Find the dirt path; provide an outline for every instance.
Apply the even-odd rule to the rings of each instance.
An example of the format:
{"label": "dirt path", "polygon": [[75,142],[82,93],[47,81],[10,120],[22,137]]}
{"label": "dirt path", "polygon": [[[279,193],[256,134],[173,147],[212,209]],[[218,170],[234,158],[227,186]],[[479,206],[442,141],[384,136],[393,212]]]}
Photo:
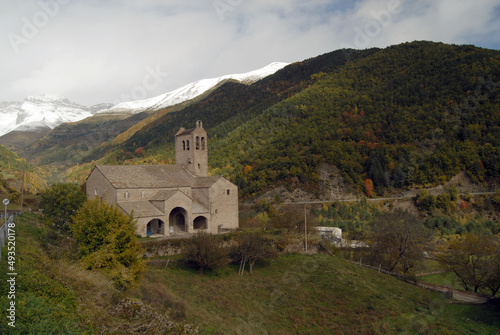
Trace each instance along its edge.
{"label": "dirt path", "polygon": [[454,290],[453,293],[453,298],[461,302],[472,304],[483,304],[487,302],[488,298],[482,295],[476,294],[471,292],[467,292]]}
{"label": "dirt path", "polygon": [[457,290],[447,286],[437,285],[425,282],[418,282],[417,286],[430,290],[446,294],[447,297],[452,298],[460,302],[470,304],[483,304],[488,301],[488,297],[483,295],[472,292]]}

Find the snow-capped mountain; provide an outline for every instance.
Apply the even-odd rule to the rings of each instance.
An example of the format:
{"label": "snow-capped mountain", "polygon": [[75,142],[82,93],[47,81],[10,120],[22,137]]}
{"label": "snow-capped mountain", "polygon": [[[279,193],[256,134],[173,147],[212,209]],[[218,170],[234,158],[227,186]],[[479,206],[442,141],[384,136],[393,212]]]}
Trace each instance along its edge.
{"label": "snow-capped mountain", "polygon": [[110,108],[113,104],[101,104],[90,107],[83,106],[70,101],[63,97],[55,95],[44,95],[42,96],[31,96],[27,98],[22,102],[0,102],[0,118],[2,121],[0,124],[0,136],[4,135],[12,131],[33,131],[47,129],[52,129],[63,123],[70,122],[75,122],[93,115],[104,109]]}
{"label": "snow-capped mountain", "polygon": [[255,82],[274,73],[289,64],[286,63],[274,62],[263,68],[246,73],[226,75],[219,78],[203,79],[179,88],[175,90],[149,99],[120,103],[115,106],[111,104],[100,104],[89,107],[83,106],[57,95],[30,96],[22,102],[0,102],[0,136],[16,131],[43,132],[54,128],[62,123],[75,122],[99,113],[117,113],[136,114],[148,110],[156,110],[175,105],[194,98],[213,88],[223,81],[231,79],[247,84]]}
{"label": "snow-capped mountain", "polygon": [[200,80],[181,87],[175,90],[152,98],[142,100],[120,103],[109,109],[101,112],[110,113],[129,113],[134,114],[150,110],[157,110],[178,104],[192,99],[213,88],[223,81],[231,79],[247,84],[253,83],[276,72],[289,64],[287,63],[275,62],[263,68],[246,73],[225,75],[221,77]]}

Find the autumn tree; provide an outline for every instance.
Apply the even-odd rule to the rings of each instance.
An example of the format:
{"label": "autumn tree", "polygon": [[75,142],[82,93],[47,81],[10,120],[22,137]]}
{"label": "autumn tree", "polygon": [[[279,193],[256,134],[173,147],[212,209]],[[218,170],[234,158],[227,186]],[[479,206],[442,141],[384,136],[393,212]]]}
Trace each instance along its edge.
{"label": "autumn tree", "polygon": [[[285,229],[291,232],[295,232],[303,234],[305,228],[304,226],[307,222],[307,230],[308,234],[315,232],[315,225],[309,223],[316,221],[314,214],[309,213],[309,210],[301,205],[294,205],[292,206],[284,206],[280,208],[274,210],[268,213],[270,218],[269,223],[272,228]],[[307,209],[307,215],[303,212]]]}
{"label": "autumn tree", "polygon": [[98,198],[86,202],[76,214],[70,227],[71,232],[76,241],[80,258],[88,269],[102,269],[109,274],[117,287],[121,289],[127,289],[136,285],[141,275],[145,270],[145,262],[140,258],[142,250],[136,235],[136,226],[132,215],[126,215],[119,210],[117,206],[111,205]]}
{"label": "autumn tree", "polygon": [[397,210],[393,212],[382,214],[375,222],[371,230],[369,241],[370,249],[370,256],[372,265],[379,264],[388,270],[393,272],[397,267],[404,273],[406,273],[417,265],[424,257],[424,249],[430,238],[430,234],[418,218],[407,212]]}
{"label": "autumn tree", "polygon": [[236,261],[241,261],[249,263],[249,272],[251,276],[253,270],[253,266],[257,260],[262,260],[276,257],[276,251],[271,244],[265,237],[258,233],[250,233],[248,234],[240,235],[237,239],[238,244],[234,250],[234,257]]}
{"label": "autumn tree", "polygon": [[466,291],[472,290],[476,293],[479,288],[485,286],[490,288],[494,295],[500,289],[500,258],[499,243],[497,238],[486,236],[481,236],[469,233],[455,238],[446,244],[442,249],[438,259],[442,263],[446,270],[455,273]]}
{"label": "autumn tree", "polygon": [[485,287],[491,290],[491,296],[495,296],[500,289],[500,237],[496,236],[491,238],[491,244],[490,248],[489,269],[488,273],[485,279]]}

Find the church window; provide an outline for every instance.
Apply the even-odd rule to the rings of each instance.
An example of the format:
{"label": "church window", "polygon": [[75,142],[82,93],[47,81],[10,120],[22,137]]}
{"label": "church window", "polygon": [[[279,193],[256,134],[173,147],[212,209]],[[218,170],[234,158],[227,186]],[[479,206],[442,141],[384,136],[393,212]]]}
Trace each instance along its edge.
{"label": "church window", "polygon": [[200,148],[200,138],[198,135],[196,138],[196,150],[199,150]]}
{"label": "church window", "polygon": [[146,192],[145,191],[141,191],[141,197],[144,198],[145,198],[146,194]]}
{"label": "church window", "polygon": [[186,150],[186,145],[185,141],[182,141],[183,146],[183,150]]}
{"label": "church window", "polygon": [[187,141],[187,145],[186,145],[188,152],[190,149],[190,144],[188,139]]}
{"label": "church window", "polygon": [[227,195],[230,195],[230,189],[227,189]]}
{"label": "church window", "polygon": [[98,191],[96,187],[94,192],[95,196],[97,196],[98,195]]}
{"label": "church window", "polygon": [[205,150],[205,137],[202,137],[201,140],[201,150]]}
{"label": "church window", "polygon": [[129,198],[129,192],[126,191],[124,194],[124,198],[127,199]]}

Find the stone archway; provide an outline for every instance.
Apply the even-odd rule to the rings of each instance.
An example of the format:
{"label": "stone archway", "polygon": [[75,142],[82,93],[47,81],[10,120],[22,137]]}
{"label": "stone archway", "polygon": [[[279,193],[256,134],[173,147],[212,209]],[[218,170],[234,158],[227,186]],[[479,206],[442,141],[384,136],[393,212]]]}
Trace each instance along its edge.
{"label": "stone archway", "polygon": [[169,228],[171,233],[174,232],[172,233],[186,232],[187,230],[187,211],[184,209],[180,207],[176,207],[170,212],[169,219]]}
{"label": "stone archway", "polygon": [[196,230],[204,229],[208,229],[208,221],[206,217],[204,216],[199,216],[195,218],[193,222],[193,229]]}
{"label": "stone archway", "polygon": [[147,227],[147,236],[149,236],[157,234],[164,235],[164,226],[165,226],[163,221],[155,218],[148,222]]}

